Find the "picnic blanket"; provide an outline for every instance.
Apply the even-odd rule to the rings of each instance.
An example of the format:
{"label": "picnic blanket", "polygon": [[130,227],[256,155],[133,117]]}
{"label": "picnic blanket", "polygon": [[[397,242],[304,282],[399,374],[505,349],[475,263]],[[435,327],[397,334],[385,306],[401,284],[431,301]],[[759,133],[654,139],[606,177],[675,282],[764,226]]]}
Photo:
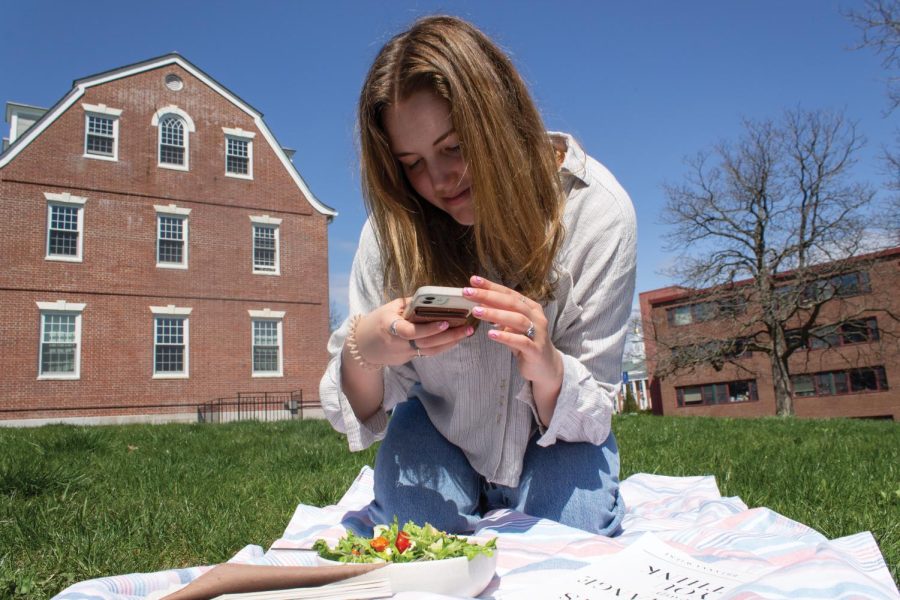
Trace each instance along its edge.
{"label": "picnic blanket", "polygon": [[[713,476],[682,477],[636,474],[623,481],[620,489],[627,507],[621,536],[607,538],[509,510],[494,510],[479,521],[473,539],[498,538],[497,575],[480,597],[497,599],[520,597],[553,581],[571,577],[574,571],[616,553],[649,532],[697,560],[723,568],[742,570],[756,568],[766,573],[760,579],[731,591],[726,598],[891,599],[900,599],[900,595],[872,534],[866,532],[831,540],[814,530],[766,508],[749,508],[737,497],[722,497]],[[267,552],[255,544],[244,548],[228,562],[268,565],[314,565],[315,558],[309,550],[316,539],[325,538],[332,544],[350,528],[360,529],[372,526],[365,508],[373,496],[373,471],[365,466],[338,504],[325,507],[298,505],[283,534]],[[55,596],[55,600],[137,600],[175,585],[187,583],[212,567],[208,566],[101,578],[77,583]],[[408,592],[395,597],[412,598]]]}

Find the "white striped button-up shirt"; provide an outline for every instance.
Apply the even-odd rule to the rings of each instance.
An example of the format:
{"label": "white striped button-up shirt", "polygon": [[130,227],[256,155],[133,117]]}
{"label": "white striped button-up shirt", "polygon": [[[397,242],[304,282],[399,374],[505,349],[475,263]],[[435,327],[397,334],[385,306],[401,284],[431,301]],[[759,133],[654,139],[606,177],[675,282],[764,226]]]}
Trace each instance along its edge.
{"label": "white striped button-up shirt", "polygon": [[[384,393],[383,406],[364,423],[358,420],[340,386],[341,351],[349,329],[349,318],[333,333],[328,344],[331,359],[320,385],[320,398],[325,414],[335,429],[347,435],[351,450],[362,450],[383,437],[388,421],[387,411],[407,398],[415,384],[421,384],[414,391],[437,429],[464,452],[473,468],[491,482],[508,486],[517,486],[528,441],[537,427],[540,445],[548,446],[558,440],[602,444],[609,434],[615,398],[620,386],[622,358],[634,290],[636,262],[636,221],[633,207],[626,192],[607,169],[585,153],[570,136],[550,134],[568,145],[560,175],[567,195],[564,217],[566,235],[558,260],[560,275],[554,299],[543,306],[553,343],[563,356],[564,379],[549,426],[540,426],[529,382],[521,377],[511,350],[487,337],[488,326],[482,326],[452,349],[435,357],[416,358],[403,365],[383,369]],[[368,313],[388,301],[382,294],[383,268],[372,225],[365,223],[350,276],[349,315]]]}

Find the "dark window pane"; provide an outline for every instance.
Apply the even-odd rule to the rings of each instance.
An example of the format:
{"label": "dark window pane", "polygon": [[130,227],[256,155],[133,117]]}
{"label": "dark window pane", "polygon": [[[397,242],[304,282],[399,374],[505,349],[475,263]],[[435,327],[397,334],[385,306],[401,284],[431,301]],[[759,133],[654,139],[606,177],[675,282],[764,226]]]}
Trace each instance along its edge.
{"label": "dark window pane", "polygon": [[155,366],[155,371],[163,373],[184,372],[184,346],[159,345],[156,347]]}
{"label": "dark window pane", "polygon": [[820,373],[815,376],[815,381],[817,390],[817,394],[822,396],[833,395],[835,394],[835,388],[833,378],[833,374],[829,372],[825,373]]}
{"label": "dark window pane", "polygon": [[48,250],[50,255],[77,256],[78,232],[74,231],[65,231],[51,230],[49,237],[49,246]]}
{"label": "dark window pane", "polygon": [[882,367],[876,367],[872,370],[874,370],[878,384],[880,390],[889,390],[885,369]]}
{"label": "dark window pane", "polygon": [[745,402],[751,400],[751,393],[750,382],[746,381],[740,381],[738,382],[733,382],[729,384],[730,392],[728,399],[729,402]]}
{"label": "dark window pane", "polygon": [[704,302],[693,305],[693,313],[695,321],[700,322],[711,320],[717,316],[715,303],[710,302]]}
{"label": "dark window pane", "polygon": [[184,148],[162,145],[160,148],[160,162],[164,164],[184,165]]}
{"label": "dark window pane", "polygon": [[850,371],[850,387],[852,392],[860,392],[877,390],[878,388],[877,380],[873,369],[865,368],[867,369],[855,369]]}
{"label": "dark window pane", "polygon": [[183,243],[179,241],[167,240],[159,240],[159,257],[158,261],[161,263],[174,263],[181,264],[183,261]]}
{"label": "dark window pane", "polygon": [[832,373],[835,393],[837,395],[846,394],[849,392],[848,379],[847,373],[843,371],[840,371]]}
{"label": "dark window pane", "polygon": [[254,346],[253,365],[254,372],[278,372],[278,347],[272,347]]}
{"label": "dark window pane", "polygon": [[50,374],[71,373],[75,373],[75,358],[76,344],[60,344],[42,343],[41,370],[41,374]]}
{"label": "dark window pane", "polygon": [[813,378],[809,375],[799,375],[792,377],[792,379],[795,395],[803,397],[816,395],[815,384],[814,386]]}

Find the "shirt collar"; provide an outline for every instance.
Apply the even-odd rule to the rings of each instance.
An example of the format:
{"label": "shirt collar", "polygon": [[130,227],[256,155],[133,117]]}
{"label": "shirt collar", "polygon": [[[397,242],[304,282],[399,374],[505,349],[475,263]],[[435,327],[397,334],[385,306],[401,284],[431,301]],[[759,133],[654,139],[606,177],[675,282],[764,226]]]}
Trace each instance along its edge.
{"label": "shirt collar", "polygon": [[565,154],[563,162],[560,168],[560,174],[564,176],[573,176],[586,186],[590,183],[586,180],[587,170],[586,165],[587,157],[581,146],[571,135],[560,132],[548,132],[552,143],[559,148],[565,147]]}

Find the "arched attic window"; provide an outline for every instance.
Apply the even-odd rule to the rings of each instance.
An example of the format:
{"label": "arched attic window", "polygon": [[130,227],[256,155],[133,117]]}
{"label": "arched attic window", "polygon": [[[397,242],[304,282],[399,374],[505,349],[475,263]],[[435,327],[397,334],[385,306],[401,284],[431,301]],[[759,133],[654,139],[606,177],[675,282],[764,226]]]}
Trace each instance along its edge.
{"label": "arched attic window", "polygon": [[194,124],[189,115],[182,110],[174,106],[168,106],[157,111],[153,118],[152,125],[158,127],[157,146],[158,166],[165,168],[181,170],[189,170],[190,147],[189,142],[190,133],[195,130]]}

